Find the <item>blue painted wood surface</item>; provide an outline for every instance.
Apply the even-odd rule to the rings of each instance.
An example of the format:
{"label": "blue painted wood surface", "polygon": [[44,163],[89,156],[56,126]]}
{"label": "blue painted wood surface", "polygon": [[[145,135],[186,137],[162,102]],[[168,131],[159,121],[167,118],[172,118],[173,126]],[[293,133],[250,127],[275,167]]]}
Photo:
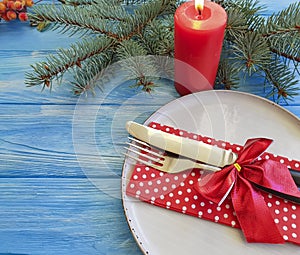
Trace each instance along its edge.
{"label": "blue painted wood surface", "polygon": [[[98,93],[95,97],[79,98],[72,95],[66,81],[61,87],[55,87],[51,93],[47,91],[41,92],[40,88],[27,88],[24,84],[24,73],[30,70],[30,65],[45,58],[49,53],[53,53],[58,47],[66,47],[75,39],[53,32],[39,33],[27,23],[13,22],[9,23],[1,22],[0,27],[0,254],[64,254],[75,254],[96,255],[109,254],[142,254],[129,231],[123,211],[120,193],[120,186],[123,158],[121,154],[123,143],[128,139],[124,126],[126,120],[138,119],[142,121],[161,106],[178,96],[172,84],[168,81],[152,95],[138,93],[128,87],[130,83],[119,81],[118,85],[104,87],[104,92]],[[264,0],[268,8],[268,14],[287,6],[292,0],[279,2]],[[284,107],[300,117],[300,96]],[[259,95],[263,92],[261,87],[244,85],[239,89]]]}

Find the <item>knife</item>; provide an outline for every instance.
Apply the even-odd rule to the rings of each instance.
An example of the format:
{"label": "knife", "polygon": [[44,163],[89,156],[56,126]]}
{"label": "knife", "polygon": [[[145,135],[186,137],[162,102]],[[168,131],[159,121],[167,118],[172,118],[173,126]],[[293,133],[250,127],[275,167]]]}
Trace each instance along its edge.
{"label": "knife", "polygon": [[126,124],[126,128],[129,134],[136,138],[149,144],[160,149],[180,155],[198,161],[211,165],[221,167],[232,164],[237,160],[237,154],[229,150],[224,149],[198,141],[183,137],[161,131],[129,120]]}

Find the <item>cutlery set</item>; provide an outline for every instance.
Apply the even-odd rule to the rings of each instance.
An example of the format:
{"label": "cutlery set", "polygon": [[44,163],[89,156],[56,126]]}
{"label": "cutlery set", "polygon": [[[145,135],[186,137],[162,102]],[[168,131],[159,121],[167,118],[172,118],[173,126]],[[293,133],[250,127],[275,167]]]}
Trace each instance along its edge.
{"label": "cutlery set", "polygon": [[[221,168],[235,163],[237,159],[238,155],[234,152],[188,138],[183,137],[161,131],[129,120],[126,124],[126,129],[132,137],[128,137],[130,142],[127,142],[127,151],[124,155],[138,162],[163,172],[172,173],[176,173],[190,169],[199,168],[204,170],[217,171],[221,170]],[[300,187],[300,173],[290,168],[290,172],[297,186]]]}
{"label": "cutlery set", "polygon": [[145,164],[145,165],[156,169],[165,172],[172,173],[176,173],[184,171],[188,169],[196,168],[200,168],[204,170],[208,170],[215,171],[221,170],[221,168],[197,162],[185,157],[179,157],[175,154],[169,153],[163,153],[163,151],[155,150],[148,145],[148,144],[136,139],[129,137],[129,139],[133,142],[126,145],[132,146],[126,149],[134,154],[126,153],[125,155],[137,161],[137,162]]}
{"label": "cutlery set", "polygon": [[126,124],[126,128],[129,134],[137,139],[157,148],[169,152],[197,161],[205,163],[211,165],[219,167],[223,167],[227,165],[233,164],[237,159],[237,155],[231,151],[222,149],[222,148],[187,138],[171,134],[142,125],[132,121],[128,121]]}

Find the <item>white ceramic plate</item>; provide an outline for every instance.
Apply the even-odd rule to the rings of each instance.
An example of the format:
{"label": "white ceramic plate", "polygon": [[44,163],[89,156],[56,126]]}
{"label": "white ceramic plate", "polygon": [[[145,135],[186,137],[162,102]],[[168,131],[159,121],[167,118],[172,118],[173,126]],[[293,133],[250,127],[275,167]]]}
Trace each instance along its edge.
{"label": "white ceramic plate", "polygon": [[[267,137],[275,140],[267,151],[299,160],[300,130],[300,119],[272,102],[250,94],[230,91],[214,91],[200,92],[182,97],[171,102],[161,108],[148,119],[145,124],[154,121],[189,131],[239,144],[243,144],[249,137]],[[299,246],[291,244],[280,245],[254,244],[246,243],[240,230],[235,229],[198,218],[171,211],[151,205],[125,195],[125,189],[133,168],[131,160],[125,158],[122,180],[122,193],[124,209],[131,231],[144,254],[159,255],[205,254],[216,255],[251,255],[287,255],[299,253]]]}

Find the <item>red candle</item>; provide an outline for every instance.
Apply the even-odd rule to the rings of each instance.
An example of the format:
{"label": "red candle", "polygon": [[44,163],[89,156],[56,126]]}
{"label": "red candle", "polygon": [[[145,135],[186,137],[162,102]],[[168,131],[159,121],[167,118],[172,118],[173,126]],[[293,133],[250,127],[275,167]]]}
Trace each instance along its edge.
{"label": "red candle", "polygon": [[179,94],[184,95],[194,92],[211,89],[213,88],[219,63],[227,17],[225,10],[219,5],[213,2],[208,1],[204,2],[200,0],[200,3],[196,0],[196,2],[192,1],[186,2],[179,6],[175,13],[174,19],[175,33],[175,87]]}

